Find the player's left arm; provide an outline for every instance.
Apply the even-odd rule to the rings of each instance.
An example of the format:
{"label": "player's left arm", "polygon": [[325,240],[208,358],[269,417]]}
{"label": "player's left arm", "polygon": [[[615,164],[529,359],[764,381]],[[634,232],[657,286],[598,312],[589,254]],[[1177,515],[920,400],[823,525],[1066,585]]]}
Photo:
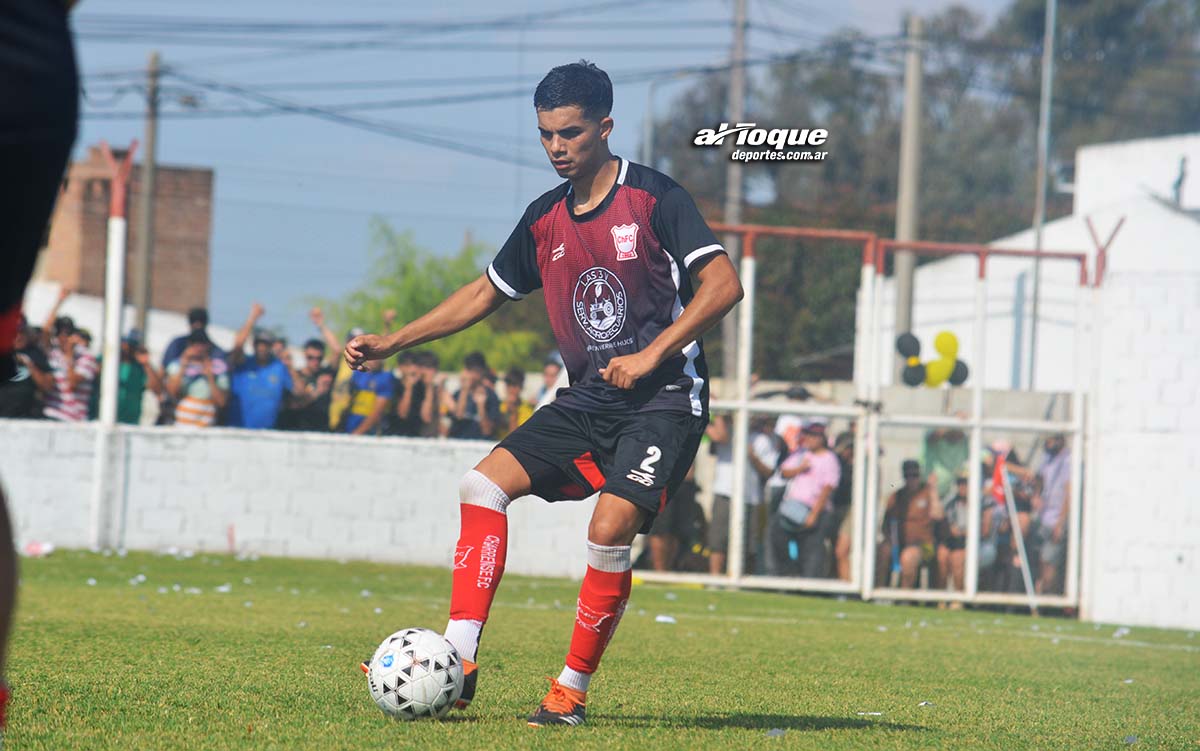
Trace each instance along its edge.
{"label": "player's left arm", "polygon": [[698,274],[699,286],[692,300],[679,317],[669,326],[646,348],[635,354],[613,358],[600,373],[606,382],[623,389],[632,389],[638,380],[652,372],[665,360],[682,351],[685,345],[695,340],[718,323],[743,297],[744,293],[736,271],[727,255],[720,253],[705,264]]}

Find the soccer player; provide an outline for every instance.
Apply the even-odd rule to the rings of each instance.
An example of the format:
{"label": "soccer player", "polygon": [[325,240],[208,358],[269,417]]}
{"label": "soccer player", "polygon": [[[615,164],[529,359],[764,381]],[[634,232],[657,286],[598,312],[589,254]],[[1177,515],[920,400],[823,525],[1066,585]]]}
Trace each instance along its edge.
{"label": "soccer player", "polygon": [[464,659],[466,678],[460,709],[473,701],[478,677],[477,654],[480,636],[506,564],[507,508],[513,500],[532,493],[547,500],[581,499],[600,492],[588,529],[588,563],[578,599],[575,626],[563,670],[528,721],[531,726],[583,724],[588,685],[622,616],[631,588],[630,542],[660,513],[692,463],[708,417],[708,373],[699,336],[719,321],[743,296],[734,267],[684,189],[663,174],[610,153],[612,87],[608,75],[593,64],[583,61],[554,68],[539,84],[533,97],[541,142],[554,169],[566,181],[533,201],[485,273],[418,319],[391,334],[355,336],[345,347],[344,358],[355,368],[467,328],[505,304],[542,287],[551,324],[570,377],[570,386],[509,435],[460,481],[461,532],[455,553],[449,623],[445,635]]}
{"label": "soccer player", "polygon": [[[66,17],[71,2],[48,0],[8,0],[0,4],[0,228],[0,345],[0,382],[16,377],[14,342],[21,319],[22,301],[76,135],[78,107],[78,83],[74,52]],[[0,732],[4,729],[9,690],[4,680],[8,637],[16,595],[17,565],[6,501],[0,489]]]}

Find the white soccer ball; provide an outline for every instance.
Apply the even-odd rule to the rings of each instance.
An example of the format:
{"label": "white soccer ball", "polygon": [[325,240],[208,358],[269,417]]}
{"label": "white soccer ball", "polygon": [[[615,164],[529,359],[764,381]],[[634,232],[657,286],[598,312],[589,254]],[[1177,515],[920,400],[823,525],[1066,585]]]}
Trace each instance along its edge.
{"label": "white soccer ball", "polygon": [[439,634],[431,630],[420,628],[409,628],[396,632],[385,639],[371,658],[368,675],[368,687],[373,700],[385,714],[398,719],[442,718],[461,696],[464,680],[462,661],[455,648]]}

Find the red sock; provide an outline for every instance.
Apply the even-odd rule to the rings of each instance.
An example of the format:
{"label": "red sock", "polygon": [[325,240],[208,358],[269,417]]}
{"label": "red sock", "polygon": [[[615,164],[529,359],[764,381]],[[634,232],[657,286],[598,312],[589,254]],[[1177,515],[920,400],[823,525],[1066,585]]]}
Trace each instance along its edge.
{"label": "red sock", "polygon": [[594,673],[625,609],[632,585],[632,572],[628,569],[618,572],[603,571],[588,565],[582,584],[577,605],[577,616],[565,665],[572,670],[587,674]]}
{"label": "red sock", "polygon": [[464,502],[460,507],[462,522],[460,536],[455,553],[450,612],[450,619],[486,622],[495,594],[504,570],[507,544],[507,515],[489,508]]}

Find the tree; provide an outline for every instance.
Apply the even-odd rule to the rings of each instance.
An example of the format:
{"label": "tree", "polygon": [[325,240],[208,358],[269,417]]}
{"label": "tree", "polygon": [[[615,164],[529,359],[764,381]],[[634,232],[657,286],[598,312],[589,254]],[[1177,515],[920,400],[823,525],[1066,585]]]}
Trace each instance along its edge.
{"label": "tree", "polygon": [[[458,288],[479,276],[484,265],[485,248],[476,244],[467,244],[456,255],[444,257],[434,255],[414,244],[410,234],[398,232],[383,220],[373,218],[371,227],[374,256],[365,284],[338,300],[314,300],[328,310],[339,331],[355,326],[377,328],[385,310],[394,309],[397,314],[397,326],[413,320],[431,309]],[[424,345],[439,356],[444,368],[456,367],[469,351],[482,351],[493,369],[502,370],[512,367],[531,368],[540,365],[540,357],[554,345],[547,346],[544,331],[526,327],[522,315],[502,316],[511,305],[505,305],[490,318],[450,337]]]}
{"label": "tree", "polygon": [[[1036,131],[1045,0],[1015,0],[990,27],[976,14],[957,6],[925,18],[920,237],[983,243],[1028,227],[1033,211]],[[769,127],[820,127],[829,130],[826,161],[752,163],[746,170],[747,183],[762,200],[743,211],[745,222],[869,230],[886,237],[894,234],[902,93],[902,43],[845,30],[829,35],[812,49],[756,73],[751,83],[747,119]],[[1193,131],[1200,127],[1200,6],[1193,0],[1060,0],[1052,152],[1060,162],[1071,162],[1076,148],[1085,143]],[[804,378],[794,364],[798,356],[845,350],[852,342],[859,255],[830,242],[761,241],[754,363],[764,378]],[[725,113],[726,74],[706,77],[683,93],[657,128],[656,152],[672,175],[690,190],[710,217],[719,216],[727,159],[715,149],[698,149],[691,144],[697,129],[729,120]],[[1071,197],[1050,192],[1046,216],[1054,218],[1071,212]]]}

